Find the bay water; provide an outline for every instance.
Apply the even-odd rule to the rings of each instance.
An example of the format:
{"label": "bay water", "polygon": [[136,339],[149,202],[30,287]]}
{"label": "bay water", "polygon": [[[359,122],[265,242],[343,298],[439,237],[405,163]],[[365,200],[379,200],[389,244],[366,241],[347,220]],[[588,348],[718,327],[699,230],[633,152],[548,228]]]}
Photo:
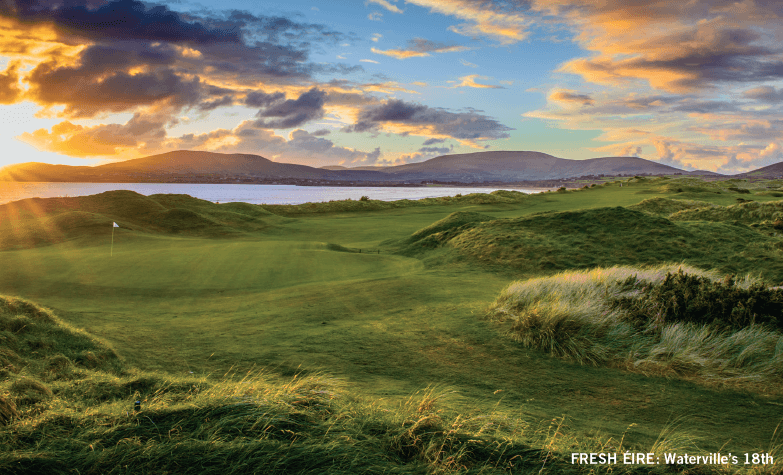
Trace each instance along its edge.
{"label": "bay water", "polygon": [[337,187],[282,185],[222,184],[165,184],[143,183],[63,183],[41,182],[1,182],[0,187],[0,204],[35,197],[42,198],[84,196],[91,195],[113,190],[131,190],[143,195],[162,194],[185,194],[201,199],[214,202],[244,202],[254,204],[299,204],[309,202],[326,202],[332,200],[359,199],[363,196],[367,196],[371,199],[390,201],[405,199],[416,199],[447,196],[453,196],[457,194],[486,193],[499,189],[513,190],[529,193],[545,191],[541,189],[431,186],[427,187]]}

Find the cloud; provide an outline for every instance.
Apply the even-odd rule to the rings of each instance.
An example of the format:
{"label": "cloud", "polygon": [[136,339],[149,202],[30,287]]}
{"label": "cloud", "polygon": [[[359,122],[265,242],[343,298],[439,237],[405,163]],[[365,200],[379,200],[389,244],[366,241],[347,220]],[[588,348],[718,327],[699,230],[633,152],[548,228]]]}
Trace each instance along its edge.
{"label": "cloud", "polygon": [[[43,105],[64,105],[63,117],[91,117],[102,112],[121,112],[156,103],[164,103],[181,107],[197,103],[202,96],[203,85],[198,77],[188,78],[180,76],[161,63],[165,61],[164,55],[152,58],[145,64],[140,55],[128,51],[124,59],[119,59],[118,49],[95,46],[86,49],[81,58],[81,64],[74,66],[59,66],[53,61],[44,62],[35,67],[26,78],[30,88],[26,96]],[[102,59],[97,59],[102,51],[108,54]],[[139,72],[129,72],[135,67],[140,67]]]}
{"label": "cloud", "polygon": [[188,22],[183,20],[181,15],[170,10],[165,6],[156,5],[149,8],[142,2],[133,0],[123,0],[108,2],[99,2],[97,7],[91,8],[96,2],[74,0],[66,2],[56,2],[29,0],[21,2],[5,2],[0,5],[0,15],[13,18],[27,23],[34,22],[44,22],[53,24],[64,33],[91,39],[101,39],[109,37],[119,40],[144,40],[201,44],[224,42],[237,44],[242,41],[239,31],[208,27],[198,21]]}
{"label": "cloud", "polygon": [[374,60],[368,59],[360,59],[360,62],[364,62],[376,64],[380,64],[379,62]]}
{"label": "cloud", "polygon": [[371,41],[376,42],[378,42],[380,38],[384,37],[383,36],[383,35],[376,33],[375,32],[372,36]]}
{"label": "cloud", "polygon": [[458,85],[452,86],[453,88],[464,87],[478,88],[497,89],[505,89],[501,86],[481,84],[475,82],[476,79],[491,79],[485,76],[477,75],[469,75],[458,78],[462,81]]}
{"label": "cloud", "polygon": [[585,106],[594,104],[594,100],[587,94],[579,94],[571,90],[554,90],[549,96],[549,100],[567,104],[572,103],[576,103]]}
{"label": "cloud", "polygon": [[473,68],[477,68],[479,66],[477,65],[469,62],[463,59],[460,59],[461,64],[465,66]]}
{"label": "cloud", "polygon": [[125,156],[130,159],[147,150],[156,150],[162,143],[166,136],[165,128],[171,120],[167,115],[144,115],[136,113],[126,124],[105,124],[89,127],[74,124],[69,121],[60,122],[52,127],[51,131],[44,129],[39,129],[31,133],[26,132],[17,138],[40,150],[58,153],[76,157],[98,157]]}
{"label": "cloud", "polygon": [[11,63],[0,75],[0,104],[12,104],[18,102],[22,94],[22,90],[19,86],[19,75],[18,70],[20,66],[18,63]]}
{"label": "cloud", "polygon": [[396,49],[382,50],[375,48],[370,48],[373,53],[389,56],[399,59],[405,59],[413,57],[423,57],[430,56],[430,53],[443,53],[465,51],[471,49],[467,47],[459,45],[450,45],[432,41],[421,38],[416,38],[409,41],[406,49]]}
{"label": "cloud", "polygon": [[374,4],[379,5],[391,12],[401,14],[405,11],[400,9],[395,5],[386,0],[367,0],[364,5]]}
{"label": "cloud", "polygon": [[566,61],[559,71],[577,74],[590,82],[615,86],[630,86],[642,80],[655,89],[676,93],[686,93],[745,82],[775,80],[783,77],[783,63],[774,18],[781,18],[781,7],[771,2],[734,2],[726,0],[714,0],[699,2],[628,2],[620,0],[608,0],[599,4],[583,0],[535,0],[532,5],[533,10],[545,15],[554,15],[577,30],[576,39],[583,48],[591,52],[590,56]]}
{"label": "cloud", "polygon": [[445,142],[445,139],[441,139],[431,138],[432,139],[427,139],[423,144],[423,146],[427,146]]}
{"label": "cloud", "polygon": [[382,21],[383,14],[379,12],[371,12],[373,13],[368,14],[368,19],[371,21]]}
{"label": "cloud", "polygon": [[245,105],[252,107],[267,107],[273,104],[281,101],[285,99],[285,94],[281,92],[269,93],[262,91],[252,91],[246,95],[244,101]]}
{"label": "cloud", "polygon": [[512,129],[491,118],[470,109],[464,112],[453,112],[438,108],[434,108],[419,104],[409,103],[394,98],[377,105],[366,107],[358,114],[357,122],[343,129],[348,132],[381,131],[403,135],[415,135],[438,139],[454,138],[464,145],[478,147],[477,142],[481,141],[508,138],[508,131]]}
{"label": "cloud", "polygon": [[[256,116],[260,119],[254,123],[258,128],[275,129],[283,129],[297,127],[306,123],[312,120],[319,119],[324,115],[324,105],[327,93],[316,88],[313,88],[302,94],[296,100],[290,99],[283,101],[276,101],[271,103],[266,107],[261,109]],[[272,118],[275,120],[263,120]]]}
{"label": "cloud", "polygon": [[291,132],[287,140],[274,134],[270,130],[258,128],[253,121],[245,121],[232,130],[221,129],[207,134],[182,136],[171,140],[167,147],[174,149],[183,148],[229,153],[253,153],[282,162],[306,164],[312,166],[319,166],[337,163],[363,165],[373,165],[381,159],[380,147],[368,152],[336,145],[330,140],[304,130],[298,129]]}
{"label": "cloud", "polygon": [[452,149],[453,148],[445,147],[440,148],[438,147],[423,147],[418,150],[418,151],[423,153],[436,154],[444,154],[449,153]]}
{"label": "cloud", "polygon": [[[4,35],[0,44],[0,54],[24,62],[25,68],[8,67],[4,75],[0,72],[0,100],[7,102],[28,99],[54,111],[49,114],[71,119],[90,118],[106,113],[137,112],[149,107],[170,109],[174,114],[180,109],[192,107],[204,112],[240,103],[246,89],[257,89],[259,85],[288,87],[312,82],[312,74],[348,74],[361,70],[361,66],[327,65],[308,62],[309,51],[313,44],[330,44],[349,37],[320,25],[301,23],[283,17],[259,16],[236,10],[209,16],[173,12],[165,6],[142,3],[134,0],[102,1],[70,0],[64,3],[31,0],[17,3],[0,3],[0,17],[4,22]],[[13,86],[20,81],[30,87],[25,91]]]}
{"label": "cloud", "polygon": [[516,43],[528,37],[529,33],[526,29],[534,23],[528,16],[522,6],[517,7],[515,2],[495,2],[488,0],[406,0],[406,3],[414,4],[438,13],[455,17],[467,21],[461,24],[452,26],[448,29],[462,35],[472,37],[485,37],[493,39],[504,45]]}
{"label": "cloud", "polygon": [[746,98],[768,103],[776,103],[783,102],[783,88],[777,89],[772,86],[761,86],[744,91],[742,95]]}

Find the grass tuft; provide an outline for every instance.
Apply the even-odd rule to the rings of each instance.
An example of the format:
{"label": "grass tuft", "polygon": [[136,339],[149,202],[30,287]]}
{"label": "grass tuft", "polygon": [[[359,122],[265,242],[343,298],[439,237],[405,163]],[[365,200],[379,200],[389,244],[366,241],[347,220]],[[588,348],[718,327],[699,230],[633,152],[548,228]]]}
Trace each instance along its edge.
{"label": "grass tuft", "polygon": [[[513,283],[506,288],[489,308],[488,317],[494,321],[507,323],[513,337],[526,346],[536,348],[556,356],[586,364],[615,366],[647,374],[673,375],[694,379],[707,384],[747,386],[765,391],[778,391],[783,373],[783,334],[775,327],[741,319],[741,325],[727,325],[725,321],[690,319],[685,308],[662,309],[648,289],[658,289],[671,283],[672,275],[688,276],[736,291],[758,291],[760,283],[749,277],[726,283],[717,274],[682,265],[646,267],[626,267],[598,268],[586,271],[572,271]],[[732,318],[748,304],[736,299],[727,314]],[[640,285],[626,285],[631,280]]]}

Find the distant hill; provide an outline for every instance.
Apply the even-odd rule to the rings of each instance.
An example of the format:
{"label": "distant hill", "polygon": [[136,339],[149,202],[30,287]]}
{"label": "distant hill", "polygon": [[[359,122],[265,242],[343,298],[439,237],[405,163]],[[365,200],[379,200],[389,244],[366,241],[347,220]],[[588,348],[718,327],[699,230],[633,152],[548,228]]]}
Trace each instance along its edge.
{"label": "distant hill", "polygon": [[748,172],[738,175],[738,177],[747,178],[745,177],[762,178],[779,178],[783,177],[783,162],[779,162],[765,167],[760,168],[756,170]]}
{"label": "distant hill", "polygon": [[379,171],[401,177],[411,179],[436,175],[448,181],[448,178],[472,177],[477,181],[519,181],[560,179],[591,175],[667,175],[684,172],[680,169],[636,157],[606,157],[583,160],[573,160],[558,158],[544,153],[532,151],[494,151],[440,156],[423,162],[383,168]]}
{"label": "distant hill", "polygon": [[387,167],[357,167],[329,166],[318,168],[302,165],[274,162],[258,155],[246,154],[224,154],[209,152],[182,150],[93,167],[76,167],[29,162],[0,168],[0,181],[79,182],[240,183],[264,183],[277,182],[298,184],[419,183],[423,181],[457,182],[468,183],[555,180],[586,176],[701,174],[713,174],[710,172],[688,172],[666,165],[636,157],[603,157],[584,160],[569,160],[534,151],[499,151],[444,155],[423,162]]}
{"label": "distant hill", "polygon": [[190,182],[233,182],[258,179],[272,180],[277,179],[322,180],[354,180],[371,181],[375,179],[384,179],[383,175],[358,170],[332,171],[301,165],[274,162],[258,155],[246,154],[225,154],[209,152],[181,150],[135,159],[92,167],[75,167],[37,163],[24,163],[3,168],[0,172],[0,181],[102,182],[128,182],[132,181],[149,182]]}

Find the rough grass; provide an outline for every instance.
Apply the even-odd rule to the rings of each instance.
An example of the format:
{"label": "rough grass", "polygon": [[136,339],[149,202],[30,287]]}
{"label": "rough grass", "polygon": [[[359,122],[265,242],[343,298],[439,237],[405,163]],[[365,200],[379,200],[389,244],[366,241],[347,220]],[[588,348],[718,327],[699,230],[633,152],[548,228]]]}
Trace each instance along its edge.
{"label": "rough grass", "polygon": [[[124,369],[104,360],[103,365],[86,369],[63,354],[75,340],[84,342],[88,336],[64,325],[51,312],[19,299],[1,298],[2,316],[17,315],[35,323],[26,334],[31,338],[42,332],[51,336],[52,346],[35,350],[16,342],[23,369],[0,382],[0,472],[9,474],[132,473],[233,474],[323,474],[397,474],[617,473],[617,466],[600,467],[572,465],[571,452],[635,452],[641,449],[624,444],[624,435],[617,439],[596,434],[589,437],[571,431],[565,416],[536,423],[503,411],[456,413],[449,402],[456,395],[447,388],[426,388],[397,403],[353,397],[344,383],[320,373],[297,375],[286,381],[255,371],[244,375],[228,374],[216,379],[205,376],[182,377]],[[699,452],[684,433],[667,428],[653,447],[644,451],[681,450]],[[99,341],[89,340],[94,353],[106,350]],[[680,472],[679,467],[660,467],[655,473]],[[628,466],[635,473],[648,473],[642,466]],[[721,468],[702,467],[709,473],[723,473]],[[779,464],[759,472],[770,474]]]}
{"label": "rough grass", "polygon": [[717,207],[718,205],[704,201],[675,199],[656,197],[654,198],[646,199],[635,205],[628,206],[627,208],[632,210],[645,212],[651,214],[666,217],[679,211],[696,209]]}
{"label": "rough grass", "polygon": [[733,222],[739,222],[744,224],[761,223],[768,221],[783,219],[783,202],[776,201],[762,203],[756,202],[748,202],[724,207],[718,206],[705,208],[682,210],[672,214],[669,219],[680,221],[705,221],[718,222],[722,221]]}
{"label": "rough grass", "polygon": [[[627,306],[615,305],[620,300],[645,298],[639,290],[622,284],[632,277],[637,281],[651,285],[660,285],[670,272],[682,272],[718,282],[720,276],[681,264],[652,267],[633,267],[619,266],[581,271],[564,272],[556,275],[515,282],[507,287],[490,307],[488,313],[492,320],[506,323],[514,337],[527,346],[540,349],[556,356],[587,364],[617,366],[644,373],[682,376],[710,384],[740,385],[779,393],[783,375],[783,334],[770,327],[754,324],[738,329],[716,323],[698,324],[671,321],[660,324],[655,315],[650,315],[649,324],[639,327],[636,316]],[[741,288],[749,288],[758,282],[751,278],[744,278],[733,284]]]}

